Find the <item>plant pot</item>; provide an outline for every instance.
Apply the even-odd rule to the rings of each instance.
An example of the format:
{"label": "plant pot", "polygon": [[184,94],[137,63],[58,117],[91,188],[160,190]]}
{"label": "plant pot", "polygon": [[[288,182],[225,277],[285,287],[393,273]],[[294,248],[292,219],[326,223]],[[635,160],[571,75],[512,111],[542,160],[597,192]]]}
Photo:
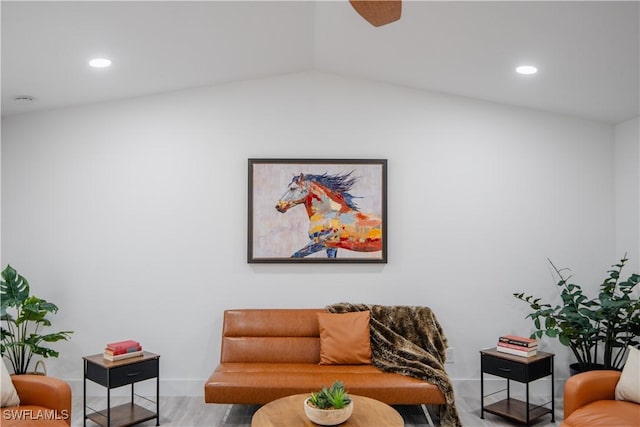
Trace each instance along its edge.
{"label": "plant pot", "polygon": [[581,368],[579,363],[573,363],[569,365],[570,371],[570,375],[572,376],[582,372],[590,371],[595,370],[601,370],[605,369],[603,364],[592,364],[588,366],[585,368]]}
{"label": "plant pot", "polygon": [[314,407],[308,403],[309,399],[308,397],[304,402],[304,408],[305,414],[313,423],[324,426],[334,426],[343,423],[351,416],[353,409],[353,401],[343,408],[339,409],[320,409]]}

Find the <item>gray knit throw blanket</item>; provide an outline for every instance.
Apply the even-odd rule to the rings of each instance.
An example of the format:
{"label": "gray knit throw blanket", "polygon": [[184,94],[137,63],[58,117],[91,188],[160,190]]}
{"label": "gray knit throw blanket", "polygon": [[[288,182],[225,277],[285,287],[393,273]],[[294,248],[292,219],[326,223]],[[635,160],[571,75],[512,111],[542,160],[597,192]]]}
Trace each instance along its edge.
{"label": "gray knit throw blanket", "polygon": [[431,309],[427,307],[370,305],[362,304],[338,303],[326,307],[328,312],[341,313],[360,311],[370,311],[370,324],[372,359],[372,364],[383,371],[396,373],[417,378],[435,384],[445,397],[446,405],[440,405],[440,422],[442,426],[455,427],[462,425],[456,408],[453,388],[444,366],[446,357],[447,341],[442,328]]}

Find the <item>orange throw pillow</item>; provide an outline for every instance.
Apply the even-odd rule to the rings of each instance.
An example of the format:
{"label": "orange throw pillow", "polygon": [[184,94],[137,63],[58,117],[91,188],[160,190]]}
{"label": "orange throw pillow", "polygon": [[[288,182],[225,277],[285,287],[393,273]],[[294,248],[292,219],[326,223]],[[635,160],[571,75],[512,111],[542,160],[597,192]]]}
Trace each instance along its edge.
{"label": "orange throw pillow", "polygon": [[370,311],[348,313],[318,313],[320,337],[320,364],[325,365],[338,364],[342,365],[371,364],[371,359],[370,328],[369,329]]}

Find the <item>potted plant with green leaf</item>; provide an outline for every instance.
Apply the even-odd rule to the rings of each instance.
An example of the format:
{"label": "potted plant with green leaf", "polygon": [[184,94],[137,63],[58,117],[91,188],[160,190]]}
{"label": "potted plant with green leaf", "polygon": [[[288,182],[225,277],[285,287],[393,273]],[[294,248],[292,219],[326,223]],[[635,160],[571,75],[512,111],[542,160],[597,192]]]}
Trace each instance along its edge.
{"label": "potted plant with green leaf", "polygon": [[42,344],[69,339],[73,331],[65,331],[43,334],[41,330],[52,325],[47,315],[57,313],[58,307],[54,304],[30,294],[30,287],[28,281],[9,265],[1,272],[2,280],[0,284],[1,313],[0,319],[3,323],[0,329],[0,354],[9,360],[14,374],[24,374],[29,372],[29,367],[34,355],[38,355],[44,358],[60,356],[58,352]]}
{"label": "potted plant with green leaf", "polygon": [[312,393],[304,402],[304,408],[306,416],[314,423],[325,426],[331,426],[340,424],[344,422],[351,416],[353,409],[353,402],[344,387],[343,381],[336,381],[329,387],[324,387],[320,390]]}
{"label": "potted plant with green leaf", "polygon": [[554,272],[558,278],[557,286],[560,290],[561,302],[555,305],[541,302],[541,298],[537,298],[523,293],[513,293],[516,298],[527,303],[533,311],[525,317],[532,319],[536,330],[531,334],[531,338],[540,338],[544,335],[553,338],[558,338],[561,344],[569,347],[577,361],[571,368],[574,372],[596,369],[621,369],[628,346],[638,344],[640,332],[640,301],[633,291],[640,282],[640,275],[632,274],[625,280],[621,280],[621,271],[628,260],[625,255],[621,261],[613,266],[599,288],[598,297],[591,298],[585,295],[581,285],[570,282],[571,276],[565,275],[566,269],[559,269],[549,260]]}

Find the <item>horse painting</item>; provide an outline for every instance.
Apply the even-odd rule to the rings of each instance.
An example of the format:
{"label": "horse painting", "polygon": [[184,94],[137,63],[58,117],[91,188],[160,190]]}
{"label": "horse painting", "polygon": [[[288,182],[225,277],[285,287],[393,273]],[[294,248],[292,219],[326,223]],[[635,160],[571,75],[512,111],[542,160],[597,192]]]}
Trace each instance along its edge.
{"label": "horse painting", "polygon": [[336,258],[338,249],[345,249],[360,252],[368,252],[381,251],[383,234],[381,217],[370,213],[361,213],[355,201],[356,197],[349,193],[358,178],[352,176],[352,171],[347,173],[331,175],[325,173],[320,175],[300,173],[291,180],[287,190],[275,206],[276,210],[283,213],[298,205],[304,205],[309,219],[309,227],[308,231],[309,243],[291,255],[291,258],[302,258],[325,249],[328,258]]}

